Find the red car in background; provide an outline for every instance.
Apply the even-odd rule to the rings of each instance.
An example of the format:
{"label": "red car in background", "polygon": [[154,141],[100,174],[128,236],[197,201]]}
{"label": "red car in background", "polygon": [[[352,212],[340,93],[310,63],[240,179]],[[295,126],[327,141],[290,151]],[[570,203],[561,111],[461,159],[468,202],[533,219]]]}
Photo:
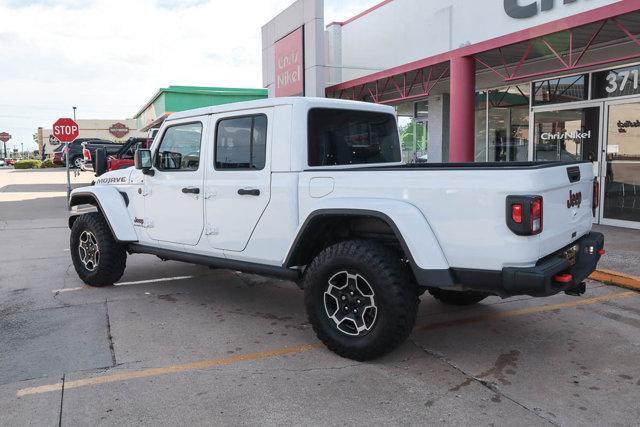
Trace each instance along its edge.
{"label": "red car in background", "polygon": [[52,161],[54,164],[64,166],[64,161],[63,152],[61,149],[60,151],[56,151],[54,152],[52,157]]}
{"label": "red car in background", "polygon": [[[134,157],[135,151],[139,148],[145,149],[150,147],[157,132],[157,129],[152,129],[149,133],[148,138],[129,138],[118,152],[113,155],[107,155],[104,151],[98,155],[99,148],[96,152],[96,157],[94,165],[95,176],[99,176],[109,171],[127,168],[134,166]],[[86,149],[83,151],[86,164],[91,161],[91,151]]]}

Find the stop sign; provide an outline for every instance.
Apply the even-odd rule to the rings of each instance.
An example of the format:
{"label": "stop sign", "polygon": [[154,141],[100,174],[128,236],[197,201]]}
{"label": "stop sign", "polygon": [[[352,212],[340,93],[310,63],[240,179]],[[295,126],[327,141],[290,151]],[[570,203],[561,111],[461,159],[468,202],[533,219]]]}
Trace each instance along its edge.
{"label": "stop sign", "polygon": [[5,132],[1,132],[0,135],[0,141],[5,142],[9,141],[11,139],[11,135],[9,133]]}
{"label": "stop sign", "polygon": [[54,123],[53,128],[53,136],[62,142],[71,142],[75,140],[78,136],[79,132],[79,128],[76,122],[69,118],[60,118]]}

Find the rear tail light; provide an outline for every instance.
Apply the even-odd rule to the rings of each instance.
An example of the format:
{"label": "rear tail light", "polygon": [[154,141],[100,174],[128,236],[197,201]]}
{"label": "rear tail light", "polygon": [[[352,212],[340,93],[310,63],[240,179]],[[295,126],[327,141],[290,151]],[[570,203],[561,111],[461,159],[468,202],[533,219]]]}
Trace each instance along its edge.
{"label": "rear tail light", "polygon": [[540,196],[507,196],[507,224],[510,230],[516,234],[525,236],[530,235],[536,235],[541,233],[543,229],[543,198]]}
{"label": "rear tail light", "polygon": [[543,225],[543,202],[542,197],[535,197],[530,205],[531,209],[530,208],[531,216],[530,220],[531,228],[531,234],[538,234],[542,231]]}
{"label": "rear tail light", "polygon": [[522,212],[522,208],[523,210],[522,204],[513,204],[511,207],[511,211],[512,219],[515,223],[520,224],[521,224],[523,219]]}
{"label": "rear tail light", "polygon": [[91,160],[91,155],[89,150],[85,148],[83,148],[83,154],[84,160],[90,162]]}
{"label": "rear tail light", "polygon": [[597,178],[595,178],[593,184],[593,193],[592,210],[594,218],[596,214],[596,210],[597,210],[599,206],[600,192],[600,184]]}

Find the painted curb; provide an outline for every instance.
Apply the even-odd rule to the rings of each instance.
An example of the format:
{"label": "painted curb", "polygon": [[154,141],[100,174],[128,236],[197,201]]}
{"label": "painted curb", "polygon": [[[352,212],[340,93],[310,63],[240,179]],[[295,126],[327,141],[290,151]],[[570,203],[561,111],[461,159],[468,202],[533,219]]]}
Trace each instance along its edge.
{"label": "painted curb", "polygon": [[640,291],[640,277],[634,276],[611,270],[600,269],[593,272],[589,277],[590,279],[632,290]]}

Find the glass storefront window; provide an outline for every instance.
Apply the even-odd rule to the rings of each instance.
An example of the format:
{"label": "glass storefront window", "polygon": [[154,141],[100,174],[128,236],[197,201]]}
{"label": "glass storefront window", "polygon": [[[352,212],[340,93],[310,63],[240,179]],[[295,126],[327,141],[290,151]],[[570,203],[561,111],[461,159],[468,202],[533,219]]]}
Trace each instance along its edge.
{"label": "glass storefront window", "polygon": [[597,153],[599,137],[599,129],[600,107],[588,107],[572,109],[547,111],[536,113],[534,118],[535,138],[534,161],[580,161],[584,160],[597,161]]}
{"label": "glass storefront window", "polygon": [[640,116],[640,103],[635,102],[626,104],[610,105],[608,115],[609,119],[607,135],[606,162],[606,174],[604,184],[604,218],[627,221],[640,221],[640,126],[620,127],[620,123],[635,122]]}
{"label": "glass storefront window", "polygon": [[533,105],[542,105],[562,103],[583,101],[588,99],[588,75],[575,76],[551,79],[534,83],[534,94]]}
{"label": "glass storefront window", "polygon": [[599,72],[593,74],[593,98],[596,99],[610,98],[640,94],[640,65],[622,68]]}
{"label": "glass storefront window", "polygon": [[400,134],[403,153],[403,159],[406,163],[427,162],[428,116],[428,101],[414,102],[397,105],[396,110],[398,114],[398,123]]}
{"label": "glass storefront window", "polygon": [[487,104],[487,91],[476,93],[475,131],[475,162],[485,162],[487,154],[486,150],[487,140],[487,130],[486,132],[487,118],[486,110]]}
{"label": "glass storefront window", "polygon": [[518,85],[496,90],[490,91],[488,97],[489,103],[488,124],[489,130],[488,135],[487,158],[488,162],[524,161],[528,160],[529,109],[530,85]]}

